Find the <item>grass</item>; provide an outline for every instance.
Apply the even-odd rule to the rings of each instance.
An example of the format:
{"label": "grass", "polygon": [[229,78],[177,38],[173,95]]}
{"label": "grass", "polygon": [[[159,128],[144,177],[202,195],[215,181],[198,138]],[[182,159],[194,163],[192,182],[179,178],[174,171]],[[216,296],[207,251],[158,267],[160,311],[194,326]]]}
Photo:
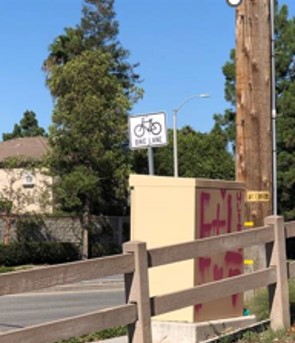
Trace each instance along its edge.
{"label": "grass", "polygon": [[[282,330],[274,332],[270,329],[262,332],[263,333],[258,333],[250,331],[245,334],[242,339],[235,341],[241,343],[295,343],[295,327],[293,326],[287,331]],[[254,314],[258,321],[269,318],[269,305],[267,289],[266,288],[258,290],[255,295],[246,305],[250,310],[250,314]],[[289,293],[291,312],[291,321],[293,321],[295,317],[295,310],[293,314],[292,308],[295,308],[295,279],[291,279],[289,282]],[[228,342],[233,342],[229,338]],[[226,341],[221,343],[227,343]]]}
{"label": "grass", "polygon": [[285,331],[281,330],[275,332],[271,330],[267,330],[261,333],[247,332],[241,339],[236,342],[241,343],[294,343],[295,341],[295,334],[291,331]]}
{"label": "grass", "polygon": [[[251,314],[255,315],[258,321],[260,321],[269,318],[269,303],[267,290],[268,289],[264,288],[259,290],[255,293],[255,295],[246,305],[246,307],[250,310],[250,314]],[[291,279],[290,281],[289,279],[289,296],[291,308],[291,319],[295,319],[295,279]],[[293,307],[294,309],[294,313],[292,313],[292,312]]]}
{"label": "grass", "polygon": [[4,266],[0,266],[0,273],[4,273],[16,271],[25,270],[33,268],[33,266],[31,265],[25,265],[21,266],[13,266],[15,267],[8,266],[10,267]]}
{"label": "grass", "polygon": [[118,328],[114,328],[105,330],[87,335],[82,336],[68,339],[57,342],[55,343],[83,343],[94,342],[98,340],[107,339],[115,337],[123,336],[127,334],[127,330],[126,327],[116,327]]}

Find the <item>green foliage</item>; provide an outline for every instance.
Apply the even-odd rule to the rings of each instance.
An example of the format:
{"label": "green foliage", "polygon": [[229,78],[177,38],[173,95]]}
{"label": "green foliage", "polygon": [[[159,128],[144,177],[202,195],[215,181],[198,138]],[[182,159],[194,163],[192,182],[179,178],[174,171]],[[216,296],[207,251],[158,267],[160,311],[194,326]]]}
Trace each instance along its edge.
{"label": "green foliage", "polygon": [[[250,314],[251,314],[255,315],[258,321],[263,320],[269,318],[269,304],[268,293],[266,288],[262,288],[255,292],[255,294],[249,301],[246,306],[250,309]],[[290,304],[295,304],[295,279],[290,279],[289,282],[289,298]]]}
{"label": "green foliage", "polygon": [[21,156],[13,156],[7,158],[3,161],[0,162],[0,167],[3,168],[7,169],[20,168],[32,169],[44,166],[45,164],[45,160],[41,159],[39,160],[27,157]]}
{"label": "green foliage", "polygon": [[14,138],[23,137],[27,137],[44,136],[46,135],[45,130],[38,125],[38,121],[36,118],[36,114],[32,111],[25,111],[23,115],[23,117],[20,122],[20,124],[15,124],[12,133],[3,133],[2,137],[3,141],[9,140]]}
{"label": "green foliage", "polygon": [[266,287],[255,292],[255,295],[250,299],[248,305],[247,303],[247,308],[249,308],[250,312],[250,314],[255,315],[258,321],[263,320],[269,318],[269,304],[268,293]]}
{"label": "green foliage", "polygon": [[0,266],[0,273],[5,273],[9,272],[18,271],[27,270],[33,268],[33,266],[31,265],[23,265],[21,266],[13,266],[15,267],[9,266],[11,267],[4,266]]}
{"label": "green foliage", "polygon": [[[211,132],[207,133],[201,133],[194,131],[191,127],[187,126],[177,131],[178,139],[178,151],[179,173],[180,177],[195,177],[217,179],[233,179],[234,175],[234,163],[232,155],[228,152],[227,145],[227,140],[225,134],[217,126],[213,128]],[[168,145],[159,149],[154,148],[155,171],[156,175],[173,176],[173,134],[172,130],[168,130],[169,141]],[[136,173],[148,173],[147,164],[146,150],[133,152],[133,167]]]}
{"label": "green foliage", "polygon": [[225,110],[223,115],[219,114],[214,114],[214,116],[215,126],[222,130],[226,136],[228,144],[233,148],[233,151],[235,151],[235,138],[236,134],[235,119],[236,113],[234,109],[230,108]]}
{"label": "green foliage", "polygon": [[237,342],[243,343],[241,342],[246,343],[257,343],[261,342],[260,339],[260,337],[258,333],[251,331],[249,331],[244,334],[242,339]]}
{"label": "green foliage", "polygon": [[89,256],[89,258],[95,258],[100,257],[113,255],[122,253],[122,250],[120,246],[114,243],[107,243],[109,244],[103,243],[90,243]]}
{"label": "green foliage", "polygon": [[236,102],[235,85],[235,51],[233,48],[230,52],[230,61],[226,62],[222,69],[223,73],[225,77],[225,91],[224,89],[225,95],[225,99],[233,106],[235,106]]}
{"label": "green foliage", "polygon": [[[113,62],[111,72],[116,78],[121,85],[126,95],[131,102],[136,101],[142,94],[142,90],[135,86],[140,77],[134,71],[136,64],[131,64],[126,60],[129,56],[129,51],[123,48],[118,40],[119,28],[118,22],[115,18],[114,4],[114,0],[84,0],[81,23],[73,28],[66,28],[64,34],[58,36],[50,46],[50,54],[44,62],[43,67],[47,74],[48,81],[50,80],[56,66],[64,66],[70,61],[86,51],[95,51],[99,50],[105,53],[109,53]],[[55,95],[51,88],[51,94]]]}
{"label": "green foliage", "polygon": [[243,335],[242,339],[241,339],[236,342],[241,343],[274,343],[272,342],[289,343],[294,342],[294,335],[288,333],[284,330],[282,330],[274,331],[269,329],[259,333],[249,331]]}
{"label": "green foliage", "polygon": [[224,89],[225,99],[230,103],[231,107],[225,110],[224,114],[215,114],[214,119],[217,127],[223,130],[226,136],[229,144],[230,143],[234,149],[236,144],[234,144],[235,138],[235,106],[236,102],[235,95],[235,51],[233,48],[230,52],[230,59],[225,64],[222,69],[225,79],[225,87]]}
{"label": "green foliage", "polygon": [[290,303],[294,303],[295,305],[295,279],[290,279],[289,282],[289,295]]}
{"label": "green foliage", "polygon": [[87,218],[86,214],[113,214],[122,213],[126,207],[127,195],[127,180],[130,169],[128,154],[122,148],[122,143],[126,140],[127,124],[127,113],[134,102],[141,96],[142,92],[136,85],[139,78],[134,71],[135,65],[130,64],[127,60],[129,53],[118,41],[118,23],[115,18],[114,0],[85,0],[80,23],[73,28],[66,28],[63,34],[59,35],[50,46],[50,52],[44,63],[43,67],[47,75],[47,84],[51,93],[56,99],[53,117],[53,124],[50,129],[50,143],[53,149],[51,158],[49,162],[54,175],[58,175],[55,192],[59,211],[65,211],[79,214],[83,220]]}
{"label": "green foliage", "polygon": [[56,185],[55,190],[56,196],[62,207],[63,211],[67,211],[80,214],[83,210],[86,201],[86,197],[94,200],[99,191],[99,178],[94,174],[90,173],[86,167],[82,166],[76,166],[78,167],[73,167],[73,171],[64,175]]}
{"label": "green foliage", "polygon": [[26,217],[24,216],[17,218],[16,223],[16,238],[17,242],[21,243],[24,242],[32,242],[41,241],[45,239],[43,232],[42,234],[42,229],[44,226],[44,221],[42,217],[43,216],[34,215],[36,216],[32,216]]}
{"label": "green foliage", "polygon": [[79,248],[71,243],[47,242],[24,242],[20,243],[16,242],[13,242],[6,246],[0,244],[0,265],[5,266],[15,266],[27,264],[50,264],[63,263],[73,261],[81,259],[80,258]]}
{"label": "green foliage", "polygon": [[13,267],[0,266],[0,273],[5,273],[17,270]]}
{"label": "green foliage", "polygon": [[40,215],[20,216],[15,218],[16,234],[16,241],[10,242],[10,245],[0,245],[0,265],[5,266],[15,266],[27,264],[50,264],[63,263],[78,260],[81,258],[80,253],[80,246],[72,243],[51,241],[52,238],[46,227],[42,216]]}
{"label": "green foliage", "polygon": [[4,198],[0,198],[0,214],[7,214],[11,213],[12,205],[13,205],[11,200]]}
{"label": "green foliage", "polygon": [[295,132],[295,69],[294,61],[295,55],[295,18],[289,19],[288,7],[284,5],[277,14],[276,19],[276,49],[277,53],[276,58],[276,76],[277,82],[276,86],[278,95],[277,102],[278,111],[277,130],[278,172],[278,192],[279,200],[278,205],[280,212],[284,215],[287,220],[291,220],[295,218],[295,175],[294,171],[295,163],[295,142],[294,138]]}
{"label": "green foliage", "polygon": [[107,339],[126,335],[127,333],[126,327],[116,327],[118,328],[113,328],[90,334],[79,337],[63,340],[56,343],[85,343],[94,342],[98,340],[103,340]]}
{"label": "green foliage", "polygon": [[48,83],[50,88],[57,97],[56,104],[53,115],[53,124],[50,129],[50,142],[52,146],[52,154],[50,162],[53,173],[59,176],[56,189],[57,199],[63,210],[81,214],[85,209],[85,204],[89,203],[91,213],[97,214],[118,211],[126,199],[127,187],[127,177],[129,170],[126,154],[122,153],[121,142],[124,141],[127,123],[126,112],[130,105],[119,82],[111,72],[111,55],[98,51],[86,51],[62,67],[57,66]]}
{"label": "green foliage", "polygon": [[179,174],[186,177],[198,177],[214,179],[233,179],[234,175],[234,163],[232,155],[227,150],[227,143],[225,138],[220,129],[216,127],[209,133],[199,133],[183,128],[180,132],[178,142],[179,140]]}

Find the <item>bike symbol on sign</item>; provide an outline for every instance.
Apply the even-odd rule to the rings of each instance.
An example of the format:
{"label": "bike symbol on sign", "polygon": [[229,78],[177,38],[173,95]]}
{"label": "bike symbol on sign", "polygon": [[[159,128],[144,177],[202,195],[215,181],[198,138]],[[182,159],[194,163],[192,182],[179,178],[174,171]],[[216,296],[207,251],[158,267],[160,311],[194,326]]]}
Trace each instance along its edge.
{"label": "bike symbol on sign", "polygon": [[136,125],[134,129],[134,133],[136,137],[140,138],[147,132],[149,132],[153,134],[153,135],[157,135],[161,133],[162,129],[162,127],[160,123],[156,121],[153,122],[153,119],[149,119],[145,120],[145,118],[142,118],[140,124]]}

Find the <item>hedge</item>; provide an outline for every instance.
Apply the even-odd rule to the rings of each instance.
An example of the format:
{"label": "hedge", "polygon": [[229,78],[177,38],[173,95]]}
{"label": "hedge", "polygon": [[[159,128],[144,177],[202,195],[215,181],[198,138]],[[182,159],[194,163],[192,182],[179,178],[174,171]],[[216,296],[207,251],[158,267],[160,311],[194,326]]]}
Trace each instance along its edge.
{"label": "hedge", "polygon": [[11,242],[8,246],[0,245],[0,265],[5,266],[14,266],[28,264],[50,264],[63,263],[78,260],[81,258],[80,251],[79,247],[72,243],[50,242]]}

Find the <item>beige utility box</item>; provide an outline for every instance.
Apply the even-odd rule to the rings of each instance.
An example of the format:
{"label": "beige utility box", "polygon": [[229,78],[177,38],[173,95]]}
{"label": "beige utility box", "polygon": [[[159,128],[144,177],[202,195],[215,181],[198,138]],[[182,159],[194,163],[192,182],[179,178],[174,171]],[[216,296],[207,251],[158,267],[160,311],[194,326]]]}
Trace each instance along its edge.
{"label": "beige utility box", "polygon": [[[131,175],[129,180],[131,196],[131,239],[146,242],[148,249],[156,247],[171,245],[211,236],[234,232],[242,230],[243,224],[244,192],[244,184],[235,182],[215,180],[184,178],[164,177],[141,175]],[[149,272],[151,296],[169,293],[192,287],[199,284],[241,274],[244,270],[242,249],[212,256],[206,256],[193,260],[152,268]],[[163,320],[195,322],[230,317],[241,316],[243,311],[243,298],[240,293],[220,300],[208,303],[200,303],[193,306],[159,316],[157,319]]]}

